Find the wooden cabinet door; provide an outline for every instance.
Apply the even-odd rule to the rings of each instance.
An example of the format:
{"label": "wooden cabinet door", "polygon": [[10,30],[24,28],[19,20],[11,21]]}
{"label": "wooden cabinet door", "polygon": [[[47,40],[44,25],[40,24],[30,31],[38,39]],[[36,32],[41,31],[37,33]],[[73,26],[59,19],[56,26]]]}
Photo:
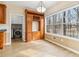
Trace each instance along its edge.
{"label": "wooden cabinet door", "polygon": [[32,33],[27,33],[27,41],[32,41]]}
{"label": "wooden cabinet door", "polygon": [[45,29],[45,25],[44,16],[40,16],[40,30],[41,34],[40,32],[41,36],[40,34],[41,38],[41,39],[45,39],[44,38],[45,33],[44,35]]}
{"label": "wooden cabinet door", "polygon": [[36,32],[33,32],[33,40],[39,40],[40,38],[40,31]]}
{"label": "wooden cabinet door", "polygon": [[1,5],[0,3],[0,24],[5,24],[6,22],[5,17],[6,19],[6,9],[5,5]]}
{"label": "wooden cabinet door", "polygon": [[27,32],[32,32],[32,23],[33,15],[29,14],[27,14]]}
{"label": "wooden cabinet door", "polygon": [[26,30],[27,36],[26,34],[27,38],[26,40],[28,41],[32,40],[32,23],[33,15],[29,14],[27,14],[26,26]]}
{"label": "wooden cabinet door", "polygon": [[3,47],[3,43],[4,39],[3,41],[4,37],[4,33],[2,32],[0,32],[0,49],[4,48]]}

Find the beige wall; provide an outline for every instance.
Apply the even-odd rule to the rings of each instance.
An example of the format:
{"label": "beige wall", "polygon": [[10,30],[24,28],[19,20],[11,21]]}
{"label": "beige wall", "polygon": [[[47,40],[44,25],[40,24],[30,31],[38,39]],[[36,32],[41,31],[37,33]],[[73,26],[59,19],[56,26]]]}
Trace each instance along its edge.
{"label": "beige wall", "polygon": [[[8,4],[1,2],[0,1],[1,4],[5,4],[7,6],[6,11],[6,20],[7,24],[5,24],[6,26],[3,27],[5,28],[7,26],[6,37],[5,43],[6,41],[5,45],[10,45],[11,43],[11,17],[13,17],[17,15],[23,15],[24,16],[24,19],[23,22],[26,22],[24,20],[25,20],[25,16],[24,15],[25,15],[24,11],[25,9],[21,7],[15,6],[17,5]],[[23,35],[25,32],[25,30],[23,30]],[[24,26],[23,28],[25,28]],[[24,23],[24,24],[25,24],[26,23]],[[0,25],[1,25],[1,24],[0,23]]]}
{"label": "beige wall", "polygon": [[79,40],[78,39],[70,38],[65,36],[57,35],[47,34],[46,32],[45,36],[45,40],[46,40],[53,43],[53,41],[55,45],[56,44],[65,48],[75,53],[79,54]]}
{"label": "beige wall", "polygon": [[[17,6],[15,5],[13,5],[9,4],[11,5],[7,4],[7,14],[6,12],[7,16],[6,18],[7,18],[8,31],[7,32],[8,35],[6,36],[7,38],[6,43],[11,43],[11,20],[12,18],[10,17],[15,17],[17,15],[23,15],[23,17],[25,15],[24,12],[25,9]],[[26,17],[24,17],[24,18],[25,18]],[[23,32],[24,34],[24,31]]]}
{"label": "beige wall", "polygon": [[[60,36],[54,35],[53,35],[45,33],[45,39],[49,41],[54,42],[65,47],[66,47],[71,50],[75,51],[77,51],[75,52],[79,54],[79,40],[77,39],[72,38],[64,36],[58,35]],[[74,6],[79,5],[79,2],[61,2],[59,3],[58,3],[53,6],[52,6],[46,11],[45,16],[59,12],[66,9]]]}

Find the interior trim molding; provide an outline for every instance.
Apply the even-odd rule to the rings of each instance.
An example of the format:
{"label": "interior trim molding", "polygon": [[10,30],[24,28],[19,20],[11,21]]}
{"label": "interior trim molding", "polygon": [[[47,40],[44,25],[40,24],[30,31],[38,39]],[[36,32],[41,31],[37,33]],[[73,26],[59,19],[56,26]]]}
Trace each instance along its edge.
{"label": "interior trim molding", "polygon": [[6,43],[5,46],[10,45],[12,44],[10,43]]}
{"label": "interior trim molding", "polygon": [[45,34],[53,36],[56,36],[61,38],[65,38],[69,40],[74,40],[79,41],[79,39],[67,36],[63,35],[56,34],[48,33],[46,32]]}
{"label": "interior trim molding", "polygon": [[60,44],[49,39],[44,39],[49,42],[57,45],[70,51],[79,55],[79,51],[77,51],[73,49],[66,46]]}

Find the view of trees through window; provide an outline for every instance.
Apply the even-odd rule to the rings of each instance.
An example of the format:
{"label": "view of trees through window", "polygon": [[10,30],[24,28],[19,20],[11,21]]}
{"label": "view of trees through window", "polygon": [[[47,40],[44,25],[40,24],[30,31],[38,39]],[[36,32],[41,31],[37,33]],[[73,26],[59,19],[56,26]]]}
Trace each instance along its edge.
{"label": "view of trees through window", "polygon": [[59,34],[72,37],[77,38],[79,38],[79,7],[75,7],[77,8],[74,8],[64,11],[63,12],[52,15],[46,18],[46,24],[47,22],[46,26],[46,30],[48,30],[46,32],[50,33]]}

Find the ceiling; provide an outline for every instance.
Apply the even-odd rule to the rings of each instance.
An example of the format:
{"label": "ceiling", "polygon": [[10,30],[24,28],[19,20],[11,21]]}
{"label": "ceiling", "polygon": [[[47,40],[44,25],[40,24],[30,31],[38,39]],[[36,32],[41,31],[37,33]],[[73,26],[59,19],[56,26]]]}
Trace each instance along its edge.
{"label": "ceiling", "polygon": [[[18,6],[31,9],[36,10],[36,8],[37,8],[40,1],[4,1],[4,3],[17,5]],[[46,8],[48,8],[56,3],[58,1],[43,1],[44,4]]]}

